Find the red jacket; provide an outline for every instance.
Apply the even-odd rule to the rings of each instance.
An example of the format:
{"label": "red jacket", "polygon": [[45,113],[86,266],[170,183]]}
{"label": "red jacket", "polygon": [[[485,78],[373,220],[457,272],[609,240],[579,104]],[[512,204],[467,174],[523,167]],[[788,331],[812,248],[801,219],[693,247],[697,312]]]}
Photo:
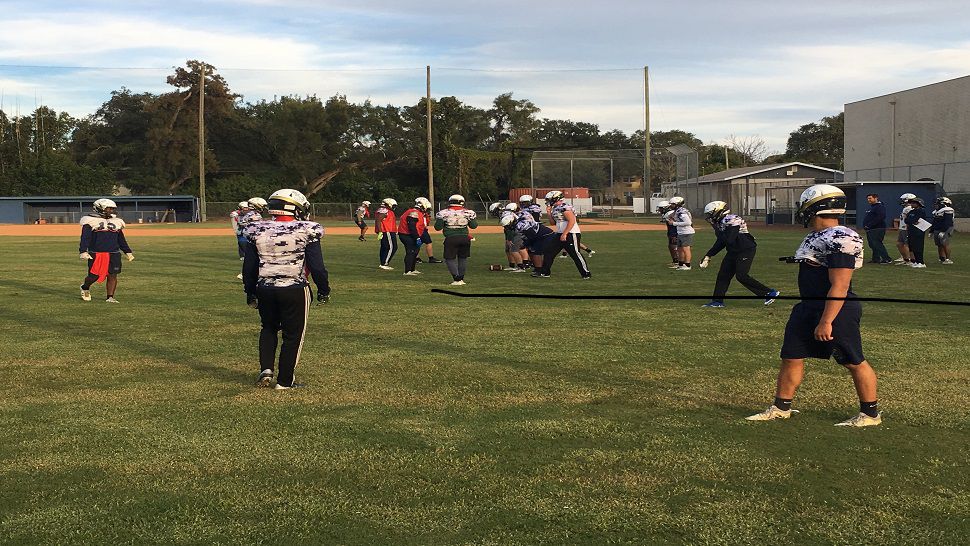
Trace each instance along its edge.
{"label": "red jacket", "polygon": [[[397,231],[401,234],[404,234],[420,236],[427,228],[427,217],[423,212],[416,208],[412,207],[404,212],[401,216]],[[408,223],[408,217],[416,217],[417,221],[416,226],[416,233],[411,233]]]}

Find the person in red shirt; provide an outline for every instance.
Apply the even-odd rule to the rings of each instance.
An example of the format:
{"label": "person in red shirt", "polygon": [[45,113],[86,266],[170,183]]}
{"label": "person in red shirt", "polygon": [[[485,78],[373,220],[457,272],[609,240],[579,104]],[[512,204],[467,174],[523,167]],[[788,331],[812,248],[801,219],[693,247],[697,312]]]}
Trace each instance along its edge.
{"label": "person in red shirt", "polygon": [[379,253],[380,263],[378,267],[385,270],[394,270],[389,264],[397,250],[397,235],[396,216],[393,209],[397,204],[396,200],[391,198],[387,198],[382,201],[380,206],[375,213],[375,232],[380,242],[380,249]]}
{"label": "person in red shirt", "polygon": [[418,197],[415,201],[415,205],[411,208],[402,213],[397,231],[401,243],[405,246],[406,252],[404,260],[405,266],[405,275],[417,275],[422,272],[416,271],[416,265],[419,249],[419,241],[422,235],[427,229],[428,224],[427,215],[431,208],[431,204],[427,199]]}

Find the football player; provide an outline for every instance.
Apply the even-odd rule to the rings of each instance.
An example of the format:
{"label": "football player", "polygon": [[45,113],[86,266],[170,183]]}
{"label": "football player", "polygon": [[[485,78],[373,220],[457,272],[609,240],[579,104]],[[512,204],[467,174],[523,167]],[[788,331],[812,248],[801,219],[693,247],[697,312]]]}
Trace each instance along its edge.
{"label": "football player", "polygon": [[399,224],[397,228],[397,235],[400,241],[405,247],[406,252],[404,258],[405,270],[404,275],[412,276],[421,274],[415,268],[419,250],[421,234],[425,231],[428,223],[427,213],[431,208],[431,203],[426,198],[420,197],[415,200],[414,206],[401,213]]}
{"label": "football player", "polygon": [[900,196],[900,203],[903,207],[899,219],[899,226],[897,240],[897,248],[900,253],[900,257],[892,262],[897,265],[908,265],[911,261],[911,255],[908,244],[908,231],[905,218],[912,207],[908,203],[909,199],[916,197],[914,193],[905,193]]}
{"label": "football player", "polygon": [[951,253],[949,241],[951,236],[954,231],[954,210],[952,206],[952,201],[947,197],[942,196],[937,198],[935,202],[936,208],[932,213],[932,229],[933,239],[938,249],[938,253],[941,264],[949,265],[954,263],[951,258]]}
{"label": "football player", "polygon": [[478,227],[476,212],[464,207],[465,198],[458,194],[454,194],[449,197],[449,207],[438,212],[434,226],[436,230],[442,231],[445,237],[444,246],[444,254],[445,262],[453,278],[452,285],[465,285],[464,278],[467,264],[467,260],[470,256],[471,238],[469,231]]}
{"label": "football player", "polygon": [[765,298],[764,305],[769,305],[775,301],[780,292],[766,286],[749,275],[749,272],[756,254],[757,244],[753,236],[749,232],[745,220],[738,215],[732,214],[724,201],[712,201],[705,206],[704,215],[714,229],[716,241],[699,264],[700,269],[706,269],[711,258],[719,253],[722,249],[726,249],[726,255],[722,262],[716,279],[712,301],[702,306],[709,308],[725,308],[724,299],[732,279],[735,278],[752,293]]}
{"label": "football player", "polygon": [[294,371],[298,362],[304,339],[308,312],[313,297],[307,278],[308,271],[317,287],[317,302],[324,303],[329,301],[330,287],[320,244],[323,233],[322,225],[309,220],[310,203],[301,192],[288,188],[272,193],[267,205],[267,212],[274,217],[271,221],[251,222],[244,227],[244,235],[247,241],[246,258],[243,265],[245,291],[248,305],[259,310],[261,328],[258,339],[260,371],[256,386],[268,387],[272,384],[279,336],[282,331],[282,344],[279,351],[275,389],[282,390],[306,386],[295,382]]}
{"label": "football player", "polygon": [[[242,201],[238,203],[236,210],[231,211],[229,215],[233,231],[237,240],[237,247],[240,261],[244,260],[245,250],[245,240],[240,235],[238,226],[239,218],[251,209],[248,201]],[[239,277],[241,279],[241,273]]]}
{"label": "football player", "polygon": [[668,265],[669,268],[675,269],[679,267],[678,256],[679,256],[677,234],[677,228],[670,223],[673,211],[669,202],[665,200],[658,203],[657,213],[661,215],[661,223],[665,224],[666,228],[666,235],[668,246],[668,251],[670,255],[671,261]]}
{"label": "football player", "polygon": [[672,213],[670,217],[670,224],[676,227],[678,244],[678,265],[677,270],[691,270],[691,247],[695,232],[692,226],[692,219],[690,211],[685,205],[684,197],[676,196],[670,199],[670,205],[672,209]]}
{"label": "football player", "polygon": [[881,421],[877,399],[877,376],[863,354],[860,330],[861,303],[854,299],[851,282],[853,271],[863,266],[863,239],[850,228],[839,225],[839,216],[845,214],[846,198],[841,189],[822,184],[809,187],[800,196],[796,217],[811,229],[790,261],[799,263],[798,284],[802,301],[794,306],[785,328],[774,401],[765,411],[745,418],[751,421],[764,421],[789,418],[792,414],[792,400],[803,378],[805,358],[827,359],[832,357],[850,373],[860,402],[860,412],[855,416],[835,425],[857,427],[879,425]]}
{"label": "football player", "polygon": [[556,238],[556,233],[549,227],[539,223],[528,210],[520,210],[517,216],[508,215],[503,216],[501,222],[503,227],[512,226],[522,237],[524,243],[530,254],[536,260],[534,264],[536,269],[531,276],[536,277],[549,277],[550,275],[542,272],[543,260],[543,249],[550,244],[551,239]]}
{"label": "football player", "polygon": [[538,271],[539,275],[551,276],[551,268],[557,255],[564,249],[572,258],[583,280],[591,278],[591,274],[585,260],[580,253],[580,247],[581,231],[573,207],[566,202],[562,191],[554,190],[546,194],[545,199],[550,208],[550,217],[555,224],[558,237],[551,238],[543,252],[542,268]]}
{"label": "football player", "polygon": [[359,241],[365,241],[365,234],[367,230],[367,225],[364,219],[370,216],[369,208],[372,202],[364,200],[357,208],[354,214],[354,221],[360,230]]}
{"label": "football player", "polygon": [[92,208],[94,215],[84,215],[80,220],[81,230],[79,252],[79,259],[87,261],[87,274],[80,288],[82,301],[92,301],[90,288],[93,283],[106,282],[106,303],[120,303],[115,298],[119,275],[122,269],[121,254],[123,252],[129,262],[135,259],[123,233],[125,222],[116,215],[117,206],[115,202],[106,198],[95,200]]}
{"label": "football player", "polygon": [[396,253],[398,245],[396,233],[397,229],[394,208],[397,204],[396,200],[389,198],[384,198],[381,203],[375,214],[375,232],[380,242],[379,257],[380,263],[378,267],[385,270],[393,270],[393,267],[389,265],[391,260]]}

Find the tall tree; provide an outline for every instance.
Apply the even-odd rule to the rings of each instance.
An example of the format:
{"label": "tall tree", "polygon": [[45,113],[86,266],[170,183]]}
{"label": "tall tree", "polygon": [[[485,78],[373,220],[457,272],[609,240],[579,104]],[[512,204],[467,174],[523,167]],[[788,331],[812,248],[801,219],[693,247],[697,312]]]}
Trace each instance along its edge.
{"label": "tall tree", "polygon": [[842,169],[844,161],[844,112],[836,115],[824,117],[818,122],[803,125],[789,135],[785,154],[788,161],[800,161],[834,169]]}
{"label": "tall tree", "polygon": [[501,149],[507,145],[528,145],[532,140],[532,133],[539,124],[535,116],[540,110],[537,106],[527,99],[517,100],[513,98],[511,92],[502,94],[494,99],[492,108],[488,112],[492,128],[491,146],[496,150]]}

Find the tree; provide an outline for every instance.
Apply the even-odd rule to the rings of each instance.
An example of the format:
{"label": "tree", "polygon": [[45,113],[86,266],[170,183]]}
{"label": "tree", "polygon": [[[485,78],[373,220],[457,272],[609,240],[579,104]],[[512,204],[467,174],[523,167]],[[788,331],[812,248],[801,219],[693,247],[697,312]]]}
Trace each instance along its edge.
{"label": "tree", "polygon": [[[152,118],[148,132],[151,159],[158,179],[165,181],[165,191],[172,193],[180,190],[185,182],[197,174],[199,136],[198,125],[200,80],[204,70],[205,114],[206,125],[217,124],[229,116],[233,109],[238,96],[232,93],[224,79],[216,73],[216,67],[200,61],[191,60],[186,63],[188,69],[180,67],[165,81],[179,90],[158,96],[146,109]],[[207,173],[219,169],[215,155],[206,151],[204,158],[204,167]]]}
{"label": "tree", "polygon": [[491,144],[493,150],[501,149],[509,145],[521,145],[530,143],[532,139],[532,133],[538,125],[535,115],[541,110],[530,101],[525,99],[521,100],[512,99],[512,92],[502,94],[494,99],[492,108],[488,110],[488,115],[491,122],[492,131]]}
{"label": "tree", "polygon": [[102,105],[96,113],[78,122],[70,144],[71,155],[78,164],[108,168],[114,172],[116,182],[136,191],[141,189],[147,179],[153,178],[154,172],[149,160],[150,152],[147,136],[151,121],[147,108],[157,97],[149,93],[136,94],[126,88],[111,93],[111,98]]}
{"label": "tree", "polygon": [[758,164],[771,154],[766,141],[761,137],[757,135],[749,136],[739,136],[732,134],[727,139],[730,144],[730,149],[736,152],[741,164],[730,163],[736,166],[745,166]]}
{"label": "tree", "polygon": [[800,161],[834,169],[842,169],[844,157],[844,113],[840,113],[834,116],[823,117],[818,123],[810,123],[802,126],[790,134],[787,144],[785,157],[789,161]]}

